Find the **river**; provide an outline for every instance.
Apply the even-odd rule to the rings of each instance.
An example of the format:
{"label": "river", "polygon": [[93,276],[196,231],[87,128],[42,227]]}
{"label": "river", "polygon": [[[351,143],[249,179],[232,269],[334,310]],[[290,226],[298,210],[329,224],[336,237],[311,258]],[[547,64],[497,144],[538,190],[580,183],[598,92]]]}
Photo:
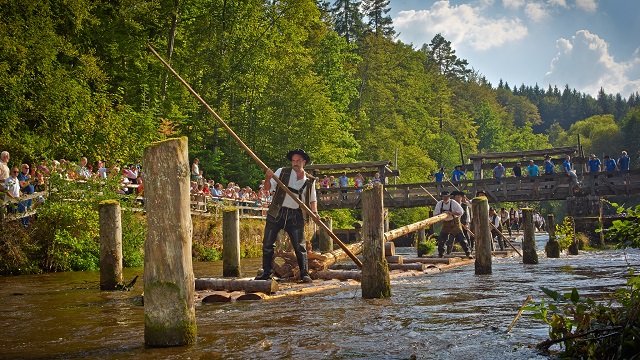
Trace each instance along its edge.
{"label": "river", "polygon": [[[359,287],[348,287],[324,292],[264,301],[196,305],[197,343],[191,346],[154,349],[144,348],[144,311],[137,301],[142,291],[141,279],[131,292],[99,292],[99,272],[83,272],[5,277],[0,277],[0,325],[2,329],[0,340],[0,359],[302,359],[409,359],[412,355],[419,359],[548,359],[535,350],[535,345],[548,337],[548,327],[524,314],[508,334],[507,330],[528,294],[538,303],[544,295],[540,286],[563,291],[576,287],[581,294],[599,298],[626,283],[629,263],[638,273],[640,252],[636,250],[582,252],[577,256],[563,256],[559,259],[547,259],[542,251],[547,236],[538,235],[537,239],[540,265],[523,265],[521,257],[494,258],[492,275],[475,276],[473,265],[453,269],[437,274],[391,280],[392,295],[390,299],[362,300]],[[193,264],[196,277],[221,276],[221,262]],[[259,266],[259,259],[249,259],[242,262],[244,276],[253,276]],[[143,273],[142,267],[125,269],[126,281]],[[398,253],[411,253],[413,249],[397,248]]]}

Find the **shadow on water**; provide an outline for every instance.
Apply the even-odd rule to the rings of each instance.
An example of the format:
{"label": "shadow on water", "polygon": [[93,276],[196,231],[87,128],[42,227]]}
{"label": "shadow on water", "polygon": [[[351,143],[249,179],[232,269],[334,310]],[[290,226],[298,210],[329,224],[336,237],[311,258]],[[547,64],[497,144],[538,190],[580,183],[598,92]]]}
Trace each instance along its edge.
{"label": "shadow on water", "polygon": [[[547,338],[548,331],[545,325],[524,315],[509,334],[506,330],[528,294],[538,303],[543,296],[541,286],[564,292],[575,287],[584,295],[602,297],[626,282],[629,264],[637,268],[640,261],[640,252],[605,251],[582,253],[578,256],[546,259],[542,250],[547,237],[538,236],[540,265],[523,265],[521,258],[494,259],[492,275],[475,276],[473,265],[454,269],[439,274],[392,280],[392,298],[379,300],[362,300],[359,287],[337,289],[311,295],[297,296],[268,301],[215,304],[199,304],[196,308],[199,341],[194,346],[146,350],[144,342],[143,308],[135,303],[142,291],[141,280],[132,292],[102,292],[98,290],[99,272],[64,273],[0,278],[0,326],[4,329],[0,342],[0,359],[123,359],[245,359],[250,358],[407,359],[414,355],[419,359],[545,359],[534,348],[537,343]],[[194,263],[195,276],[219,276],[222,271],[219,263]],[[244,276],[252,276],[260,265],[257,259],[243,261]],[[125,269],[125,280],[143,273],[141,268]],[[408,252],[412,249],[397,249]]]}

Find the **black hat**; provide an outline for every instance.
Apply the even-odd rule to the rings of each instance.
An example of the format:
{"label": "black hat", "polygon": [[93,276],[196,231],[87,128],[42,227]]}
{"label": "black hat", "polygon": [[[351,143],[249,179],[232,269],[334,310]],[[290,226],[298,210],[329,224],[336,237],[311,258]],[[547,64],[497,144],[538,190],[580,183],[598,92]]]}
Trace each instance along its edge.
{"label": "black hat", "polygon": [[459,195],[460,196],[464,196],[465,194],[464,192],[457,190],[451,192],[451,196],[455,196]]}
{"label": "black hat", "polygon": [[301,148],[297,148],[288,152],[286,156],[289,161],[291,161],[294,154],[298,154],[302,156],[304,160],[308,163],[310,162],[310,158],[308,154],[302,149]]}
{"label": "black hat", "polygon": [[445,190],[446,191],[443,191],[439,194],[442,196],[450,196],[450,192]]}
{"label": "black hat", "polygon": [[486,196],[486,192],[483,190],[477,190],[476,192],[476,196],[479,196],[479,194],[482,194]]}

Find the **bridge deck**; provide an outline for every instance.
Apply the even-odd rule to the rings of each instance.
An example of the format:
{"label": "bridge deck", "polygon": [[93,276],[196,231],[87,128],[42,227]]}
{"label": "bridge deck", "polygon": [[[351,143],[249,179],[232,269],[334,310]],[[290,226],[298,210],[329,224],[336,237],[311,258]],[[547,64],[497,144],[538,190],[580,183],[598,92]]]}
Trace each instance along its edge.
{"label": "bridge deck", "polygon": [[[444,190],[451,191],[455,190],[454,186],[466,193],[468,197],[473,197],[478,189],[485,190],[490,203],[513,202],[529,202],[551,200],[563,200],[576,196],[608,196],[640,194],[640,169],[620,172],[589,174],[579,177],[581,187],[574,187],[571,183],[571,179],[563,173],[536,177],[513,177],[501,179],[464,180],[459,182],[430,183],[394,185],[385,185],[384,192],[384,206],[391,208],[404,208],[426,206],[434,206],[435,202],[429,193],[439,199],[439,193]],[[342,208],[357,208],[361,207],[360,194],[353,188],[344,189],[335,188],[318,190],[318,210],[326,210]]]}

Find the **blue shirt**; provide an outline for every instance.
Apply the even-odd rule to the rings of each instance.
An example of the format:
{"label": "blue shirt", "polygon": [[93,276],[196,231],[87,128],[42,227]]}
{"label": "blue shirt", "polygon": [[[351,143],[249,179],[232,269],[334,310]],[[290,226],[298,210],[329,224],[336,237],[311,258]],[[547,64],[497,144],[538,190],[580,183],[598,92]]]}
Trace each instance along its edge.
{"label": "blue shirt", "polygon": [[596,158],[597,159],[590,159],[587,164],[590,173],[594,173],[599,171],[599,167],[601,164],[601,163],[600,159]]}
{"label": "blue shirt", "polygon": [[[29,184],[23,188],[21,188],[22,193],[25,194],[33,194],[35,191],[35,187],[31,183]],[[21,181],[25,181],[29,180],[29,178],[21,172],[20,172],[17,177],[18,180]]]}
{"label": "blue shirt", "polygon": [[529,176],[539,176],[539,167],[536,165],[535,164],[527,166],[527,169]]}
{"label": "blue shirt", "polygon": [[461,177],[465,175],[465,173],[461,170],[455,169],[452,174],[452,181],[458,181],[462,178]]}
{"label": "blue shirt", "polygon": [[505,171],[505,170],[504,166],[496,166],[493,171],[494,171],[494,174],[495,178],[501,178],[503,175]]}
{"label": "blue shirt", "polygon": [[572,169],[571,168],[571,164],[569,160],[565,160],[563,164],[563,166],[568,174],[569,171],[570,173]]}
{"label": "blue shirt", "polygon": [[619,170],[629,170],[630,168],[630,157],[628,156],[623,156],[618,159],[618,164]]}
{"label": "blue shirt", "polygon": [[339,180],[340,187],[348,187],[348,177],[343,175],[344,176],[340,176],[338,180]]}
{"label": "blue shirt", "polygon": [[607,160],[604,165],[606,171],[616,171],[617,169],[615,160],[611,159]]}
{"label": "blue shirt", "polygon": [[442,182],[444,178],[445,174],[440,172],[438,172],[434,174],[435,180],[437,182]]}
{"label": "blue shirt", "polygon": [[550,160],[546,161],[545,161],[544,165],[545,169],[545,173],[548,174],[553,174],[554,170],[554,166],[555,164]]}

